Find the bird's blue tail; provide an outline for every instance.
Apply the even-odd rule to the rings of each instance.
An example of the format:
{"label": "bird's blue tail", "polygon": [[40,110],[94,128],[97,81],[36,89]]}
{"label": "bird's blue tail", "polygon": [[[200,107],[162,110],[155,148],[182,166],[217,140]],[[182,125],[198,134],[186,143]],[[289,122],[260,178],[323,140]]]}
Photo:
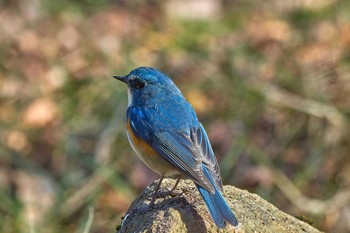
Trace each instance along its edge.
{"label": "bird's blue tail", "polygon": [[215,194],[213,194],[205,189],[198,185],[196,185],[200,193],[203,198],[206,205],[214,221],[218,228],[224,228],[227,222],[233,225],[233,226],[237,226],[238,222],[234,214],[230,208],[227,204],[218,187],[216,187],[210,174],[205,166],[203,166],[203,170],[204,174],[212,184],[214,186],[215,190]]}

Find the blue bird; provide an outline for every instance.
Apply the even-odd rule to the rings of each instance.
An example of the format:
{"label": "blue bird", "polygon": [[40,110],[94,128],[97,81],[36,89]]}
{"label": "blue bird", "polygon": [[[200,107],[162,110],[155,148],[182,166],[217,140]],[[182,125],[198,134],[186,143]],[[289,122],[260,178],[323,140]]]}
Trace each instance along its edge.
{"label": "blue bird", "polygon": [[194,182],[206,205],[214,221],[218,228],[224,228],[227,223],[237,226],[238,222],[234,214],[227,204],[222,194],[223,190],[223,186],[219,166],[204,128],[198,120],[194,110],[171,79],[167,75],[156,69],[147,67],[140,67],[133,70],[126,76],[112,76],[128,85],[128,98],[129,102],[126,115],[127,119],[126,127],[129,141],[136,154],[147,166],[160,175],[161,178],[156,188],[151,202],[151,206],[153,205],[159,188],[164,177],[176,177],[177,181],[170,192],[173,192],[182,177],[189,178]]}

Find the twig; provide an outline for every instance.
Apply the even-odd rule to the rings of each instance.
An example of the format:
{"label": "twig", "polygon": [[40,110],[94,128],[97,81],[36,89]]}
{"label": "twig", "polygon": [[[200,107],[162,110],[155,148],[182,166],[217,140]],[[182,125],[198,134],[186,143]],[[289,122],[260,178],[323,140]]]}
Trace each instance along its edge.
{"label": "twig", "polygon": [[94,215],[94,209],[93,207],[89,207],[89,212],[88,219],[84,228],[84,229],[83,233],[87,233],[89,232],[93,221]]}
{"label": "twig", "polygon": [[302,194],[290,180],[285,174],[276,169],[272,169],[273,174],[275,183],[285,196],[299,209],[305,212],[316,214],[322,214],[333,211],[342,207],[342,206],[350,201],[350,189],[341,190],[337,192],[334,196],[327,200],[322,200],[309,198]]}
{"label": "twig", "polygon": [[[117,105],[113,114],[113,115],[104,129],[101,133],[95,150],[95,155],[100,165],[96,169],[93,174],[84,181],[82,186],[76,187],[72,190],[66,192],[72,193],[72,195],[64,200],[59,206],[59,210],[54,212],[59,212],[59,217],[64,219],[68,217],[77,210],[82,207],[91,196],[98,191],[103,184],[114,175],[116,179],[120,178],[115,174],[115,169],[117,166],[118,161],[114,161],[111,165],[110,160],[111,146],[114,141],[116,137],[122,130],[121,124],[119,119],[123,119],[120,115],[120,109]],[[118,179],[120,183],[123,183],[122,179]],[[48,220],[44,219],[43,224]],[[126,186],[125,182],[123,186]]]}
{"label": "twig", "polygon": [[96,160],[101,164],[107,164],[110,160],[111,150],[111,146],[115,139],[118,134],[122,131],[124,124],[122,124],[121,120],[125,117],[121,116],[120,105],[116,106],[113,115],[104,129],[101,133],[98,141],[96,145],[95,154]]}
{"label": "twig", "polygon": [[61,217],[65,218],[69,216],[77,210],[84,205],[91,194],[96,193],[105,181],[109,179],[114,173],[114,170],[110,169],[106,167],[101,167],[97,169],[93,175],[89,177],[82,187],[78,187],[76,191],[68,198],[62,203],[60,207]]}
{"label": "twig", "polygon": [[[252,155],[259,154],[260,158],[258,162],[263,164],[269,168],[272,172],[273,176],[273,180],[276,185],[281,191],[298,209],[308,213],[317,214],[324,214],[335,210],[340,208],[346,204],[350,202],[350,188],[339,191],[332,197],[327,200],[322,200],[310,198],[306,197],[293,183],[285,174],[275,167],[264,152],[258,149],[254,145],[250,145],[246,147],[255,150],[248,153]],[[253,156],[253,159],[256,159],[256,157]]]}
{"label": "twig", "polygon": [[334,127],[334,131],[331,133],[338,132],[336,139],[345,135],[347,126],[347,122],[345,118],[341,112],[336,108],[332,106],[312,100],[303,98],[294,94],[288,92],[272,84],[268,84],[257,79],[253,79],[253,80],[249,82],[249,86],[260,92],[270,103],[278,106],[285,107],[306,113],[313,116],[327,119]]}

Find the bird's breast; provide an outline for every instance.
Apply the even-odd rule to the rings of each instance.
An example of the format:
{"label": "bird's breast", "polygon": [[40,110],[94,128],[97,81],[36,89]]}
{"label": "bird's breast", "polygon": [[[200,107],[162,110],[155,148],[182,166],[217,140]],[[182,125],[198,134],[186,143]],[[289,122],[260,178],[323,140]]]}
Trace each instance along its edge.
{"label": "bird's breast", "polygon": [[141,138],[136,135],[132,129],[130,124],[130,120],[128,120],[126,125],[128,138],[130,144],[133,149],[142,162],[155,172],[160,175],[169,177],[178,175],[179,171],[172,165],[166,160],[162,157],[145,141]]}

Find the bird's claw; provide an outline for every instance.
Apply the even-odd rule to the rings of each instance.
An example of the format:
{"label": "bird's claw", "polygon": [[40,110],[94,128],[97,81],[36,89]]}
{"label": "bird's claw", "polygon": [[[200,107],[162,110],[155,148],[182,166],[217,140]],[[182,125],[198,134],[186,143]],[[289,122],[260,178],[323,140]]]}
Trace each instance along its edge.
{"label": "bird's claw", "polygon": [[169,190],[165,191],[159,192],[156,194],[156,197],[161,197],[163,198],[167,196],[177,197],[183,194],[184,193],[183,191],[179,192],[177,192],[173,190]]}

